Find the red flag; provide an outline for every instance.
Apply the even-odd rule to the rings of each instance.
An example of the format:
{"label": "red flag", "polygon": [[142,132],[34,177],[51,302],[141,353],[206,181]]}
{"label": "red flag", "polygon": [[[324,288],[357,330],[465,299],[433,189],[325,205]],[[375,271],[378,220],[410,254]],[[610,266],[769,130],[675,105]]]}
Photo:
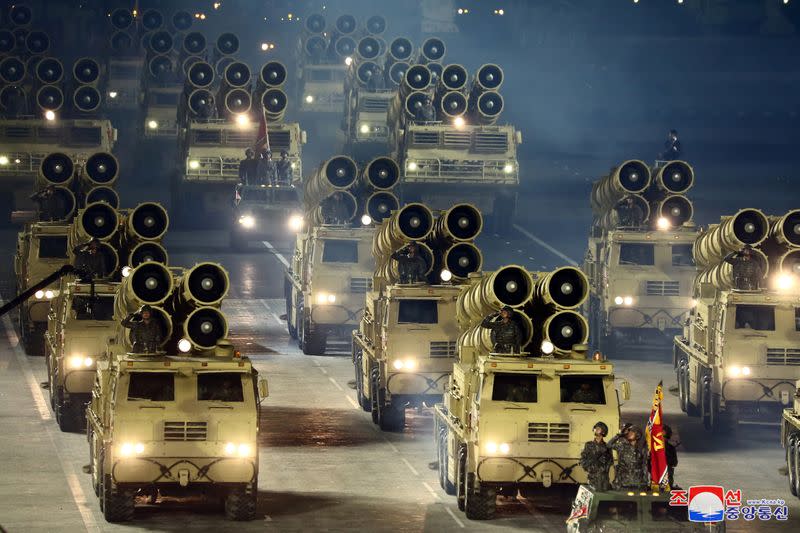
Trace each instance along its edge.
{"label": "red flag", "polygon": [[259,126],[255,144],[254,147],[255,151],[257,151],[263,146],[268,150],[270,150],[267,121],[266,116],[266,111],[262,105],[260,116]]}
{"label": "red flag", "polygon": [[668,473],[666,453],[665,440],[663,433],[662,410],[663,393],[662,382],[659,382],[654,395],[651,411],[646,430],[646,436],[649,452],[650,459],[651,481],[653,488],[661,488],[665,490],[669,490],[668,483]]}

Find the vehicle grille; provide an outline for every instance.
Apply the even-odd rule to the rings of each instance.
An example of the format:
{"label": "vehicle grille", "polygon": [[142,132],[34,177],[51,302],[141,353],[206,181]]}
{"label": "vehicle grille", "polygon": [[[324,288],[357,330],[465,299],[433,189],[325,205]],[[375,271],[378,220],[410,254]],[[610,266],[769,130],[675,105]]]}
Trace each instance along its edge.
{"label": "vehicle grille", "polygon": [[476,132],[474,136],[474,144],[476,152],[487,153],[487,152],[496,153],[504,153],[508,151],[508,135],[504,133],[478,133]]}
{"label": "vehicle grille", "polygon": [[122,64],[111,62],[109,69],[109,78],[114,81],[121,80],[139,80],[141,77],[141,68],[137,65]]}
{"label": "vehicle grille", "polygon": [[68,144],[72,146],[96,146],[101,144],[101,137],[102,135],[101,128],[97,127],[73,127],[69,129],[68,138]]}
{"label": "vehicle grille", "polygon": [[372,282],[371,278],[351,278],[350,283],[350,292],[357,293],[364,293],[372,288]]}
{"label": "vehicle grille", "polygon": [[463,132],[444,131],[443,138],[444,136],[444,146],[450,148],[469,149],[471,144],[469,132]]}
{"label": "vehicle grille", "polygon": [[679,281],[656,281],[650,280],[645,282],[646,284],[646,296],[679,296]]}
{"label": "vehicle grille", "polygon": [[430,341],[430,358],[450,358],[455,357],[456,351],[456,341]]}
{"label": "vehicle grille", "polygon": [[389,100],[380,98],[367,98],[360,99],[361,109],[366,112],[379,112],[386,111],[389,106]]}
{"label": "vehicle grille", "polygon": [[178,421],[176,422],[164,421],[164,441],[205,441],[207,438],[207,422],[200,422]]}
{"label": "vehicle grille", "polygon": [[800,366],[800,349],[796,348],[767,348],[767,365],[794,366]]}
{"label": "vehicle grille", "polygon": [[419,131],[412,131],[412,145],[438,145],[439,140],[437,132]]}
{"label": "vehicle grille", "polygon": [[528,424],[528,442],[547,442],[560,443],[569,442],[570,434],[570,423],[565,423],[532,422]]}

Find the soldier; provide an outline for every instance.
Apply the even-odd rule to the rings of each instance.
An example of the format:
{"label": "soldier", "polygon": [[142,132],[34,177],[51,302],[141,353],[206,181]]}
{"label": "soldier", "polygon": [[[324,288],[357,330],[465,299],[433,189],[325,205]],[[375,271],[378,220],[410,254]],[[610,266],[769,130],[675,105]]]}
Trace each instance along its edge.
{"label": "soldier", "polygon": [[[494,344],[494,351],[497,353],[517,353],[521,351],[521,334],[518,324],[513,320],[514,310],[510,307],[505,305],[499,312],[485,317],[480,326],[491,330],[491,337]],[[501,320],[494,320],[499,317]]]}
{"label": "soldier", "polygon": [[738,252],[732,252],[725,257],[724,261],[732,265],[734,283],[736,290],[748,290],[750,291],[759,290],[760,281],[763,277],[763,271],[761,266],[754,256],[752,247],[747,243],[742,250]]}
{"label": "soldier", "polygon": [[669,129],[668,136],[664,144],[665,150],[659,154],[658,159],[664,161],[672,161],[680,159],[682,155],[681,143],[679,142],[677,131],[674,129]]}
{"label": "soldier", "polygon": [[342,193],[338,191],[328,197],[321,203],[323,222],[325,224],[345,224],[349,218],[349,213],[346,205],[344,201],[344,197]]}
{"label": "soldier", "polygon": [[138,312],[129,314],[121,323],[123,327],[131,329],[130,338],[133,345],[132,349],[134,353],[155,353],[158,349],[162,341],[163,335],[160,324],[152,318],[152,308],[148,305],[144,305]]}
{"label": "soldier", "polygon": [[532,403],[537,401],[537,395],[535,387],[533,385],[535,382],[528,379],[523,379],[522,381],[509,388],[506,397],[505,401],[527,403]]}
{"label": "soldier", "polygon": [[246,186],[249,185],[255,185],[257,181],[257,174],[258,162],[255,158],[255,151],[251,148],[247,148],[245,151],[245,159],[241,160],[239,166],[239,177],[240,183]]}
{"label": "soldier", "polygon": [[367,84],[367,90],[371,91],[375,91],[385,89],[386,85],[384,77],[383,72],[380,66],[377,66],[375,70],[371,72]]}
{"label": "soldier", "polygon": [[105,255],[100,252],[100,241],[94,237],[87,242],[77,246],[72,250],[75,257],[74,266],[78,271],[84,281],[89,281],[106,278],[110,274],[109,269]]}
{"label": "soldier", "polygon": [[257,166],[257,175],[259,180],[259,184],[267,184],[271,186],[275,186],[277,182],[277,170],[276,165],[272,158],[272,152],[269,150],[263,150]]}
{"label": "soldier", "polygon": [[276,162],[277,178],[280,184],[288,185],[292,184],[293,174],[291,162],[288,158],[288,152],[285,150],[281,150],[281,158]]}
{"label": "soldier", "polygon": [[615,208],[619,227],[637,227],[642,225],[644,221],[644,214],[639,206],[635,202],[632,196],[627,196]]}
{"label": "soldier", "polygon": [[675,468],[678,464],[677,451],[677,445],[672,443],[670,439],[672,438],[672,431],[670,426],[664,424],[663,429],[663,434],[665,445],[665,451],[668,473],[668,484],[671,489],[681,489],[674,482],[674,472]]}
{"label": "soldier", "polygon": [[649,485],[648,463],[649,459],[646,449],[641,443],[642,439],[642,430],[629,424],[625,424],[620,432],[609,441],[608,446],[613,450],[617,450],[618,458],[613,486],[614,490],[639,490],[644,486]]}
{"label": "soldier", "polygon": [[578,403],[582,403],[595,404],[600,403],[600,398],[596,390],[592,389],[591,384],[583,381],[578,389],[575,390],[571,397],[571,402]]}
{"label": "soldier", "polygon": [[586,471],[589,483],[595,490],[602,491],[606,491],[610,490],[609,471],[613,461],[612,451],[604,439],[608,433],[608,428],[606,424],[600,421],[593,426],[594,439],[590,441],[586,442],[580,458],[580,465]]}
{"label": "soldier", "polygon": [[431,100],[430,96],[426,95],[422,105],[416,110],[415,120],[422,123],[429,122],[434,122],[436,119],[436,112]]}
{"label": "soldier", "polygon": [[47,221],[52,221],[58,219],[63,212],[63,208],[59,199],[55,194],[55,185],[48,185],[48,186],[32,195],[30,199],[36,203],[38,207],[38,215],[40,220]]}
{"label": "soldier", "polygon": [[417,242],[411,242],[405,247],[393,253],[390,257],[397,261],[401,284],[418,283],[422,283],[426,282],[426,273],[428,269],[425,259],[419,253],[419,248]]}
{"label": "soldier", "polygon": [[208,97],[200,106],[198,110],[198,117],[202,119],[212,119],[216,118],[217,111],[214,99],[212,95],[208,95]]}
{"label": "soldier", "polygon": [[28,115],[28,105],[25,93],[19,86],[13,85],[5,92],[8,95],[5,103],[8,118],[15,118]]}

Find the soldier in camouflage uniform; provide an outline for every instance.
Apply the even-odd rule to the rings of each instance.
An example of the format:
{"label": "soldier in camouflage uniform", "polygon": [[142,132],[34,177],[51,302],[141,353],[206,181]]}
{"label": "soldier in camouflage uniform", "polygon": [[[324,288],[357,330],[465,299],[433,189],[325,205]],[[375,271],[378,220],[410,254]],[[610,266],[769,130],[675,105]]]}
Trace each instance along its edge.
{"label": "soldier in camouflage uniform", "polygon": [[428,267],[425,260],[419,253],[419,248],[417,242],[412,242],[404,248],[393,253],[390,257],[398,262],[398,269],[401,284],[418,283],[424,283],[426,280],[426,274]]}
{"label": "soldier in camouflage uniform", "polygon": [[[480,326],[492,330],[491,337],[494,344],[494,349],[496,353],[519,353],[521,350],[522,335],[519,327],[513,319],[514,311],[510,306],[504,306],[499,313],[495,313],[484,318]],[[500,320],[496,320],[499,316]]]}
{"label": "soldier in camouflage uniform", "polygon": [[572,395],[570,401],[577,403],[582,403],[595,404],[600,403],[600,398],[597,391],[593,390],[590,383],[585,382],[580,384],[580,386]]}
{"label": "soldier in camouflage uniform", "polygon": [[620,432],[609,441],[608,446],[613,450],[617,450],[618,458],[613,485],[614,490],[638,490],[649,485],[648,463],[649,459],[648,452],[642,444],[642,430],[629,424],[625,424]]}
{"label": "soldier in camouflage uniform", "polygon": [[101,251],[100,246],[100,241],[96,238],[92,238],[87,242],[77,246],[72,250],[75,257],[74,266],[78,270],[82,280],[87,281],[106,278],[110,275],[107,258]]}
{"label": "soldier in camouflage uniform", "polygon": [[324,224],[346,224],[351,216],[344,201],[344,197],[342,193],[338,191],[321,202],[321,206],[323,221]]}
{"label": "soldier in camouflage uniform", "polygon": [[594,436],[593,440],[586,442],[580,457],[580,464],[587,474],[589,484],[595,489],[599,491],[605,491],[610,490],[609,471],[613,461],[612,451],[604,440],[608,432],[608,428],[606,424],[602,422],[598,422],[593,428]]}
{"label": "soldier in camouflage uniform", "polygon": [[619,228],[620,227],[637,227],[642,225],[644,221],[644,214],[641,208],[634,201],[633,197],[629,196],[621,201],[615,208]]}
{"label": "soldier in camouflage uniform", "polygon": [[736,290],[758,290],[760,281],[763,277],[763,273],[762,268],[759,262],[754,256],[751,245],[745,245],[741,251],[737,252],[732,252],[725,257],[724,261],[732,265],[734,283]]}
{"label": "soldier in camouflage uniform", "polygon": [[158,350],[163,339],[163,333],[160,324],[152,318],[153,310],[148,304],[141,308],[139,312],[130,314],[120,323],[123,327],[131,329],[130,335],[130,339],[132,343],[132,351],[135,353],[154,353]]}

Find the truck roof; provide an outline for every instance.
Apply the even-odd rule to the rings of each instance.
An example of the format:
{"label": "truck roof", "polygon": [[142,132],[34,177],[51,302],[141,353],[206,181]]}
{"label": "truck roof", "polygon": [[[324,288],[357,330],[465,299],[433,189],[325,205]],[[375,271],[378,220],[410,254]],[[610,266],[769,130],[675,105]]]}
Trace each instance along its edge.
{"label": "truck roof", "polygon": [[416,285],[402,285],[397,284],[393,285],[388,285],[385,290],[387,297],[392,298],[425,298],[429,299],[433,297],[439,297],[452,295],[457,296],[461,291],[460,287],[456,285],[428,285],[424,284]]}
{"label": "truck roof", "polygon": [[526,373],[542,373],[540,372],[559,374],[565,373],[574,374],[602,374],[609,375],[613,374],[613,364],[609,361],[599,361],[579,359],[563,359],[536,357],[520,357],[487,355],[480,358],[478,363],[481,373],[502,371]]}
{"label": "truck roof", "polygon": [[643,229],[621,229],[613,230],[608,232],[608,240],[613,242],[630,241],[641,242],[645,241],[660,242],[678,242],[682,244],[694,243],[700,228],[694,225],[690,225],[664,231],[660,230],[653,230],[649,228]]}
{"label": "truck roof", "polygon": [[367,226],[355,228],[336,226],[323,225],[313,227],[313,237],[325,239],[367,239],[371,242],[376,228]]}
{"label": "truck roof", "polygon": [[210,357],[166,355],[136,355],[127,353],[118,355],[116,359],[121,368],[130,370],[161,371],[168,369],[178,371],[182,369],[193,369],[204,371],[251,372],[252,367],[251,361],[245,357],[226,358],[210,356]]}

